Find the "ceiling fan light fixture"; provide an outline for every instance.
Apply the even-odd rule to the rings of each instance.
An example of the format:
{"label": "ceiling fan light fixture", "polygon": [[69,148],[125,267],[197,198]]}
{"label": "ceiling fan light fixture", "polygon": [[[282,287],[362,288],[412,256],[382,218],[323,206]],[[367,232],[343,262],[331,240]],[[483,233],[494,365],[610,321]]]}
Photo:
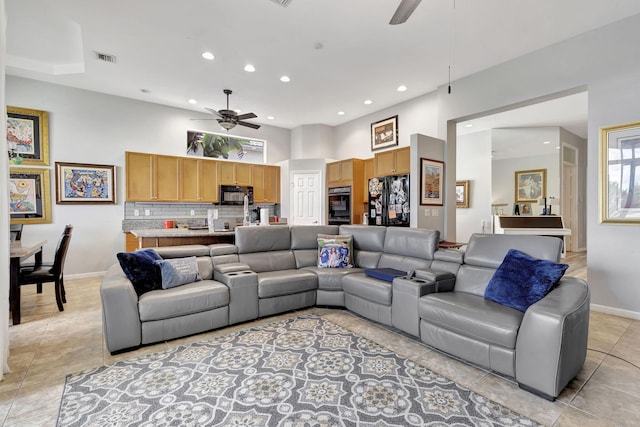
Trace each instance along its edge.
{"label": "ceiling fan light fixture", "polygon": [[236,125],[237,124],[233,121],[228,119],[217,119],[218,123],[227,131],[233,129]]}

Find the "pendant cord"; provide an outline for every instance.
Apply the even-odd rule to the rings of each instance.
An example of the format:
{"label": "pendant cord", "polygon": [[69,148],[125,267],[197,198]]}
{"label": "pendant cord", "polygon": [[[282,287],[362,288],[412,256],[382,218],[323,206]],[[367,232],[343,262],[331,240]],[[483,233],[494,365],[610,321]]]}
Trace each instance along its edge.
{"label": "pendant cord", "polygon": [[452,0],[452,5],[450,21],[449,34],[449,55],[448,78],[448,94],[452,94],[452,88],[451,84],[452,80],[452,75],[451,71],[455,64],[455,10],[456,6],[455,4],[455,0]]}

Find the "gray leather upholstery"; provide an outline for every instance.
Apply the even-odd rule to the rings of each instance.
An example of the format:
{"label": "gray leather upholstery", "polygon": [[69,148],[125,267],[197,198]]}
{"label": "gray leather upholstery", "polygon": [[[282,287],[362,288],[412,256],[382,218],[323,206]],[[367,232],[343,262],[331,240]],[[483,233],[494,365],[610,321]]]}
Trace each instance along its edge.
{"label": "gray leather upholstery", "polygon": [[[160,248],[158,252],[167,257],[197,256],[199,274],[206,280],[166,290],[157,290],[138,296],[118,264],[108,270],[101,285],[104,333],[108,349],[112,352],[149,343],[175,338],[316,304],[342,306],[371,320],[394,326],[436,348],[497,372],[514,377],[521,387],[551,399],[556,397],[581,368],[585,360],[589,317],[589,291],[584,280],[566,277],[544,298],[523,313],[484,299],[485,288],[508,250],[515,247],[533,257],[559,261],[561,240],[549,237],[506,235],[473,235],[465,251],[437,250],[438,231],[349,225],[345,226],[283,226],[239,227],[236,231],[236,245],[224,244]],[[326,269],[317,267],[317,233],[332,234],[336,233],[353,235],[355,269]],[[416,271],[412,278],[397,278],[391,283],[365,276],[364,268],[386,267]]]}
{"label": "gray leather upholstery", "polygon": [[543,299],[529,307],[524,313],[484,299],[484,292],[489,281],[509,249],[517,249],[535,258],[546,259],[556,262],[560,260],[561,240],[550,237],[519,235],[491,235],[475,234],[471,238],[464,256],[464,261],[458,270],[453,291],[428,294],[419,298],[420,336],[422,341],[441,350],[503,374],[515,377],[521,387],[550,399],[554,399],[582,367],[586,356],[589,310],[589,291],[584,280],[566,277]]}
{"label": "gray leather upholstery", "polygon": [[177,246],[170,246],[153,248],[161,257],[165,259],[170,258],[177,258],[193,256],[199,257],[202,256],[209,256],[210,252],[209,247],[205,245],[181,245]]}

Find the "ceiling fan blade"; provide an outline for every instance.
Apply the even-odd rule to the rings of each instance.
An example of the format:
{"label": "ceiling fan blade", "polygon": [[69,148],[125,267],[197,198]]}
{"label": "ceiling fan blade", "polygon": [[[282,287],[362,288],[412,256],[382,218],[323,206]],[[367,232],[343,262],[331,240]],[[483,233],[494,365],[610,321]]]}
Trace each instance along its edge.
{"label": "ceiling fan blade", "polygon": [[254,118],[258,118],[256,117],[258,116],[253,113],[246,113],[237,116],[235,117],[239,120],[242,120]]}
{"label": "ceiling fan blade", "polygon": [[390,25],[394,25],[401,24],[407,21],[418,5],[420,4],[421,0],[401,0],[401,2],[394,14],[389,23]]}
{"label": "ceiling fan blade", "polygon": [[204,107],[204,109],[208,111],[217,116],[222,117],[222,115],[216,110],[208,107]]}
{"label": "ceiling fan blade", "polygon": [[217,119],[204,119],[192,118],[188,120],[202,120],[206,121],[211,120],[219,120]]}
{"label": "ceiling fan blade", "polygon": [[258,129],[262,126],[253,123],[238,121],[237,124],[243,126],[255,129]]}

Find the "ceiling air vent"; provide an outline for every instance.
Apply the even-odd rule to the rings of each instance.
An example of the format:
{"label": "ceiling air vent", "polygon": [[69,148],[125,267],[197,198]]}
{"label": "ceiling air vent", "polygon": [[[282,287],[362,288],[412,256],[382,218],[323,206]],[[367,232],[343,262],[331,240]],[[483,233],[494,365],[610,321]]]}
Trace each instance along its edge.
{"label": "ceiling air vent", "polygon": [[100,61],[111,63],[115,63],[116,62],[116,58],[115,55],[105,54],[106,53],[95,52],[96,58]]}
{"label": "ceiling air vent", "polygon": [[270,0],[284,7],[288,6],[288,4],[293,0]]}

